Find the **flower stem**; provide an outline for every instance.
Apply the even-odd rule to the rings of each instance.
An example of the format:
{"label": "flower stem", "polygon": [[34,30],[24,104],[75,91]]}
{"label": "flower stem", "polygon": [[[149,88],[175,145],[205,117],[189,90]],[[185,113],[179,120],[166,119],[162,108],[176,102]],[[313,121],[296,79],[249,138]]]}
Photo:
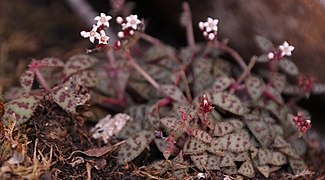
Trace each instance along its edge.
{"label": "flower stem", "polygon": [[106,53],[106,55],[110,64],[113,65],[115,64],[116,60],[114,54],[114,53],[112,50],[108,50]]}
{"label": "flower stem", "polygon": [[243,59],[236,51],[225,44],[221,42],[218,41],[216,42],[218,47],[223,50],[229,53],[236,61],[240,66],[242,69],[242,70],[246,71],[244,70],[247,69],[247,66]]}
{"label": "flower stem", "polygon": [[133,67],[148,81],[153,87],[159,91],[161,91],[160,86],[150,75],[141,68],[135,60],[135,59],[130,56],[129,55],[128,60],[129,64]]}
{"label": "flower stem", "polygon": [[42,75],[40,71],[38,71],[40,70],[36,68],[34,72],[35,72],[37,79],[39,83],[42,87],[48,91],[51,91],[51,88],[50,87],[45,80]]}
{"label": "flower stem", "polygon": [[188,46],[191,48],[189,49],[195,50],[196,45],[195,44],[194,34],[193,32],[192,15],[190,7],[188,3],[189,2],[183,2],[183,12],[186,17],[185,16],[186,20],[186,31]]}

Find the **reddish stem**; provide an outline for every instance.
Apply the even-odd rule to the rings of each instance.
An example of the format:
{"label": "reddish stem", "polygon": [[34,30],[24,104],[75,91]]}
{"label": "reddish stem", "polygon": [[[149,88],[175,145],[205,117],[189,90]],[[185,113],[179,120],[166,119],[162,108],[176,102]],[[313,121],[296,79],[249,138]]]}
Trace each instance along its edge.
{"label": "reddish stem", "polygon": [[236,51],[225,44],[221,42],[217,41],[216,42],[218,47],[226,52],[228,52],[236,61],[240,66],[242,69],[242,70],[246,71],[244,70],[247,69],[247,66],[244,60],[243,59]]}
{"label": "reddish stem", "polygon": [[37,79],[39,83],[42,87],[48,91],[51,91],[51,88],[50,87],[45,80],[38,68],[35,68],[34,71]]}
{"label": "reddish stem", "polygon": [[186,24],[186,30],[188,46],[191,48],[189,49],[195,50],[196,44],[195,46],[195,41],[194,37],[192,21],[192,15],[190,7],[188,3],[189,2],[183,2],[183,12],[186,17],[185,17],[187,21]]}

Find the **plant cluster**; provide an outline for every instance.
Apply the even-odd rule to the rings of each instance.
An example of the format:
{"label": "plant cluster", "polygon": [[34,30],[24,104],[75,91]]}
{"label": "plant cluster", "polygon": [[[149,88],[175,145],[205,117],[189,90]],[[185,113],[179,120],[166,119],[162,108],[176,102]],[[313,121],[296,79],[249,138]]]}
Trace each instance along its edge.
{"label": "plant cluster", "polygon": [[[194,41],[191,14],[188,4],[184,3],[183,7],[182,22],[187,31],[188,46],[177,50],[144,33],[144,21],[139,20],[137,15],[130,15],[125,18],[117,17],[116,21],[121,27],[117,34],[118,39],[110,46],[110,37],[106,36],[112,17],[102,13],[95,18],[96,23],[89,32],[83,30],[81,36],[90,40],[96,46],[86,52],[104,51],[108,62],[86,55],[77,55],[64,62],[56,58],[47,58],[32,61],[20,79],[21,88],[8,90],[4,97],[11,100],[5,103],[2,123],[14,117],[18,125],[28,121],[42,98],[52,101],[71,114],[78,114],[78,106],[83,106],[89,103],[118,107],[121,113],[114,116],[108,115],[99,121],[97,125],[90,130],[93,138],[106,143],[119,141],[117,151],[117,163],[121,165],[128,164],[145,151],[154,148],[160,151],[162,156],[153,158],[151,162],[144,162],[139,170],[135,174],[152,178],[165,177],[175,177],[181,179],[186,177],[213,178],[213,172],[220,171],[227,177],[231,176],[253,178],[259,173],[268,178],[272,172],[276,172],[288,163],[292,173],[297,174],[306,170],[306,164],[301,157],[305,152],[300,150],[307,145],[292,136],[298,132],[305,133],[311,126],[311,121],[304,118],[310,115],[298,106],[296,102],[312,93],[325,93],[325,85],[316,83],[311,79],[301,75],[296,65],[284,56],[290,56],[294,48],[286,42],[276,48],[271,42],[260,36],[256,37],[257,45],[265,52],[261,55],[252,57],[248,65],[236,51],[228,46],[226,41],[218,41],[218,20],[209,17],[206,22],[199,22],[198,26],[207,40],[206,44],[198,44]],[[151,43],[153,47],[145,48],[138,45],[143,41]],[[267,68],[253,68],[256,63],[267,63]],[[229,61],[221,58],[221,54],[228,54],[232,57]],[[100,61],[99,65],[95,71],[89,69]],[[305,135],[302,139],[308,141]]]}

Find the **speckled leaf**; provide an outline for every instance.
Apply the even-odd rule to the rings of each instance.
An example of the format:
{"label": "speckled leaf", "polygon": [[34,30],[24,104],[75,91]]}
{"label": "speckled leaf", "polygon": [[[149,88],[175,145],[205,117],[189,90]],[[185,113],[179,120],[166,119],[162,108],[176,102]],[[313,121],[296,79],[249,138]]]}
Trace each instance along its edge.
{"label": "speckled leaf", "polygon": [[76,80],[76,78],[71,77],[65,82],[53,88],[51,94],[53,98],[53,99],[60,107],[69,112],[74,113],[76,112],[76,107],[82,105],[83,105],[90,99],[90,95],[84,87],[79,84],[78,80]]}
{"label": "speckled leaf", "polygon": [[179,169],[172,171],[173,176],[177,179],[183,179],[183,178],[186,174],[187,169]]}
{"label": "speckled leaf", "polygon": [[206,168],[208,170],[220,170],[219,164],[221,159],[221,157],[220,156],[212,155],[208,155],[207,163]]}
{"label": "speckled leaf", "polygon": [[245,151],[237,153],[232,153],[233,159],[235,161],[245,161],[249,159],[250,159],[248,152],[249,151]]}
{"label": "speckled leaf", "polygon": [[251,158],[255,158],[258,154],[259,149],[258,149],[254,146],[252,145],[250,149]]}
{"label": "speckled leaf", "polygon": [[226,150],[227,150],[231,152],[240,152],[245,151],[249,149],[251,145],[250,140],[246,137],[236,133],[234,134],[229,134],[219,138],[221,144],[225,151]]}
{"label": "speckled leaf", "polygon": [[44,58],[36,62],[39,64],[39,67],[63,67],[64,65],[64,64],[60,59],[53,57],[47,57],[49,58]]}
{"label": "speckled leaf", "polygon": [[215,59],[213,65],[213,71],[212,73],[213,77],[226,76],[230,75],[232,66],[231,66],[229,62],[225,60],[218,57],[218,58]]}
{"label": "speckled leaf", "polygon": [[161,89],[165,95],[177,102],[183,104],[188,104],[188,103],[183,93],[179,88],[175,86],[170,84],[171,85],[166,84],[165,85],[161,85]]}
{"label": "speckled leaf", "polygon": [[144,122],[147,118],[147,117],[149,106],[145,105],[134,105],[136,106],[131,106],[131,107],[127,109],[125,113],[131,115],[129,116],[133,117],[133,119],[141,121],[143,120]]}
{"label": "speckled leaf", "polygon": [[268,126],[259,116],[255,115],[247,115],[246,114],[245,119],[246,124],[250,130],[262,146],[266,148],[270,146],[273,141],[275,137],[273,137],[269,130],[269,128]]}
{"label": "speckled leaf", "polygon": [[33,71],[29,69],[25,71],[20,77],[20,84],[24,90],[26,92],[30,92],[31,89],[34,81],[34,71]]}
{"label": "speckled leaf", "polygon": [[232,155],[229,153],[225,153],[223,157],[222,155],[219,166],[222,167],[236,166],[235,165],[235,164],[233,160]]}
{"label": "speckled leaf", "polygon": [[268,178],[270,173],[270,167],[268,165],[265,165],[261,166],[256,166],[257,170],[265,177]]}
{"label": "speckled leaf", "polygon": [[246,111],[244,106],[240,100],[235,96],[229,93],[223,92],[217,92],[219,93],[214,93],[211,99],[212,99],[212,103],[225,110],[237,115],[243,115],[245,112]]}
{"label": "speckled leaf", "polygon": [[207,144],[206,144],[199,140],[195,138],[191,138],[189,139],[185,142],[185,143],[183,147],[183,153],[186,154],[199,154],[203,152],[207,149]]}
{"label": "speckled leaf", "polygon": [[229,87],[234,81],[234,80],[226,76],[221,76],[223,77],[218,77],[215,81],[212,86],[212,91],[215,92],[219,92],[223,91]]}
{"label": "speckled leaf", "polygon": [[265,91],[264,93],[273,100],[275,100],[277,103],[282,104],[284,103],[284,101],[279,91],[276,89],[270,86],[266,86]]}
{"label": "speckled leaf", "polygon": [[292,158],[297,159],[301,158],[300,157],[297,153],[291,146],[289,146],[282,148],[278,149],[279,151],[291,157]]}
{"label": "speckled leaf", "polygon": [[190,135],[191,135],[198,139],[202,141],[202,142],[209,143],[211,142],[212,138],[208,133],[202,130],[196,129],[191,129],[191,131]]}
{"label": "speckled leaf", "polygon": [[290,75],[295,76],[299,74],[299,72],[298,68],[294,62],[288,59],[284,58],[285,59],[282,59],[279,63],[281,69],[286,73]]}
{"label": "speckled leaf", "polygon": [[[160,58],[166,57],[167,55],[165,49],[160,48],[162,47],[156,46],[151,46],[150,48],[146,50],[144,55],[143,57],[144,61],[149,61],[156,60]],[[175,53],[175,49],[174,48],[170,46],[164,45],[165,46],[168,53],[173,54]]]}
{"label": "speckled leaf", "polygon": [[274,48],[274,46],[272,42],[265,38],[261,36],[256,35],[254,39],[258,46],[262,51],[267,52],[272,51]]}
{"label": "speckled leaf", "polygon": [[171,163],[171,165],[173,169],[173,170],[180,169],[188,168],[189,166],[189,162],[184,160],[183,153],[182,151],[180,152],[179,153],[173,160],[168,163]]}
{"label": "speckled leaf", "polygon": [[302,159],[299,159],[289,158],[289,162],[292,169],[295,175],[296,174],[297,174],[307,169],[307,167],[305,163]]}
{"label": "speckled leaf", "polygon": [[4,114],[2,118],[2,119],[5,125],[7,121],[7,120],[14,117],[16,121],[16,125],[19,125],[27,121],[32,115],[38,103],[38,99],[36,97],[32,96],[26,96],[24,97],[20,97],[12,100],[7,103],[6,104],[4,107]]}
{"label": "speckled leaf", "polygon": [[284,88],[286,85],[286,76],[280,73],[278,73],[274,72],[270,74],[270,79],[269,79],[275,89],[276,89],[280,92],[282,92]]}
{"label": "speckled leaf", "polygon": [[258,159],[259,165],[265,165],[271,160],[272,156],[272,151],[268,149],[264,149],[260,148],[258,152]]}
{"label": "speckled leaf", "polygon": [[248,160],[244,162],[238,170],[238,173],[243,175],[249,178],[253,178],[255,174],[253,165],[251,161],[249,160]]}
{"label": "speckled leaf", "polygon": [[159,160],[161,161],[157,161],[153,163],[150,166],[149,164],[149,168],[150,168],[154,171],[161,175],[162,174],[163,174],[168,171],[168,170],[170,167],[170,163],[166,160]]}
{"label": "speckled leaf", "polygon": [[281,166],[287,163],[287,159],[285,155],[283,153],[279,152],[274,152],[272,153],[272,157],[269,161],[268,164],[279,166]]}
{"label": "speckled leaf", "polygon": [[164,152],[166,148],[166,141],[163,139],[159,138],[155,138],[154,141],[157,147],[160,152]]}
{"label": "speckled leaf", "polygon": [[324,94],[325,92],[325,84],[320,83],[316,83],[313,85],[312,92],[314,94]]}
{"label": "speckled leaf", "polygon": [[98,82],[98,78],[96,73],[93,71],[85,70],[87,71],[82,71],[77,73],[72,76],[73,77],[77,79],[80,83],[81,84],[86,87],[95,87]]}
{"label": "speckled leaf", "polygon": [[[235,166],[230,166],[228,167],[222,167],[221,170],[222,172],[228,175],[233,175],[237,174],[237,167]],[[240,175],[236,175],[236,179],[237,180],[237,179],[239,176]]]}
{"label": "speckled leaf", "polygon": [[272,147],[277,148],[279,148],[288,147],[289,145],[280,135],[276,135],[276,136],[272,145]]}
{"label": "speckled leaf", "polygon": [[299,86],[295,85],[286,85],[283,90],[282,92],[283,94],[292,95],[297,95],[301,93],[301,88]]}
{"label": "speckled leaf", "polygon": [[259,78],[254,76],[250,76],[245,80],[245,84],[248,92],[251,98],[254,100],[258,99],[263,93],[265,86],[264,82],[263,80]]}
{"label": "speckled leaf", "polygon": [[230,119],[230,120],[223,121],[219,121],[215,123],[214,134],[214,136],[223,136],[230,133],[234,132],[236,130],[240,129],[244,127],[244,123],[242,121],[234,119]]}
{"label": "speckled leaf", "polygon": [[219,139],[217,138],[213,138],[210,145],[207,150],[208,152],[218,155],[223,155],[224,151],[224,148],[221,143]]}
{"label": "speckled leaf", "polygon": [[190,157],[192,161],[193,161],[195,166],[200,170],[202,171],[206,168],[208,156],[205,152],[204,154],[200,155],[191,155]]}
{"label": "speckled leaf", "polygon": [[130,137],[139,132],[143,129],[143,127],[139,121],[138,120],[134,120],[134,121],[127,123],[118,134],[117,137],[122,139],[126,139],[126,138]]}
{"label": "speckled leaf", "polygon": [[155,136],[153,132],[149,131],[142,131],[127,139],[125,144],[121,145],[118,152],[118,163],[121,164],[127,163],[131,161],[139,155],[145,148],[149,146],[150,142],[151,143]]}
{"label": "speckled leaf", "polygon": [[282,168],[280,167],[282,166],[270,166],[270,173],[274,172]]}
{"label": "speckled leaf", "polygon": [[180,123],[182,122],[177,119],[178,118],[172,117],[165,117],[161,119],[160,120],[160,121],[164,126],[173,130],[180,130],[181,127],[179,123]]}
{"label": "speckled leaf", "polygon": [[[159,129],[161,125],[160,119],[159,112],[157,109],[158,105],[155,104],[150,107],[149,106],[147,117],[150,124],[154,129]],[[156,103],[159,104],[159,101]]]}
{"label": "speckled leaf", "polygon": [[70,57],[68,61],[66,63],[63,71],[64,77],[68,77],[75,73],[79,72],[80,71],[87,69],[94,65],[94,64],[98,62],[99,61],[95,58],[88,55],[76,55],[71,57]]}

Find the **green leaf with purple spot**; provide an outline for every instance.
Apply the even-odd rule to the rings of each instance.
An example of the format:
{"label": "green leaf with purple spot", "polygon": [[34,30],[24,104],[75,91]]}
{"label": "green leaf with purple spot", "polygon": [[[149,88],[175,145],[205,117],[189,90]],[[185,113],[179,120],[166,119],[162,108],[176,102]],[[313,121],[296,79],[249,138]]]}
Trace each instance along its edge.
{"label": "green leaf with purple spot", "polygon": [[164,84],[166,85],[161,85],[161,89],[164,94],[168,97],[181,104],[188,104],[188,102],[183,93],[179,88],[174,85],[170,84]]}
{"label": "green leaf with purple spot", "polygon": [[63,71],[64,77],[68,77],[78,72],[89,68],[99,61],[95,58],[88,55],[76,55],[71,57],[70,58],[66,63]]}
{"label": "green leaf with purple spot", "polygon": [[288,59],[284,58],[285,59],[282,59],[279,63],[280,68],[286,73],[292,76],[296,76],[299,75],[299,70],[295,63],[292,61]]}
{"label": "green leaf with purple spot", "polygon": [[222,109],[230,112],[237,115],[242,115],[246,112],[246,108],[245,107],[242,103],[235,95],[225,92],[219,92],[217,93],[213,93],[212,96],[212,103],[216,105]]}
{"label": "green leaf with purple spot", "polygon": [[125,143],[121,145],[118,151],[118,162],[119,164],[123,164],[127,163],[131,161],[139,155],[144,149],[148,147],[155,137],[154,133],[151,131],[147,131],[145,130],[138,133],[133,136],[128,138]]}
{"label": "green leaf with purple spot", "polygon": [[265,86],[264,81],[260,78],[254,76],[250,76],[245,80],[245,84],[248,92],[250,96],[253,100],[256,100],[263,94]]}
{"label": "green leaf with purple spot", "polygon": [[24,90],[26,92],[30,92],[33,84],[35,75],[34,71],[33,71],[29,69],[27,69],[20,77],[20,84]]}

